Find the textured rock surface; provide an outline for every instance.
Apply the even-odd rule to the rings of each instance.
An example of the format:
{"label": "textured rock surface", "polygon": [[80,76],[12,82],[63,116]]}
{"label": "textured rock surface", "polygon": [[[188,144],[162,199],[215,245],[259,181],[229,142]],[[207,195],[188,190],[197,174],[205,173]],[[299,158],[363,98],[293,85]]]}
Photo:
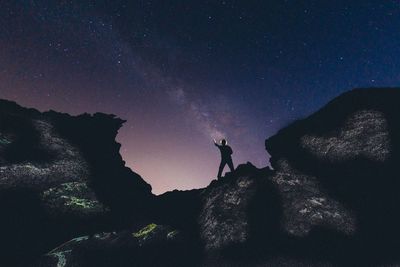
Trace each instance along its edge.
{"label": "textured rock surface", "polygon": [[89,217],[94,215],[98,215],[109,212],[109,208],[102,204],[96,197],[93,191],[83,182],[70,182],[58,185],[47,190],[42,193],[41,198],[45,207],[46,211],[52,214],[70,214],[70,216],[74,216]]}
{"label": "textured rock surface", "polygon": [[65,266],[396,266],[400,261],[400,210],[400,183],[398,167],[400,160],[400,89],[364,89],[349,92],[338,97],[310,117],[295,122],[268,139],[265,144],[270,155],[273,169],[258,169],[250,164],[239,165],[236,171],[202,189],[169,192],[157,197],[150,195],[151,188],[136,174],[126,168],[118,151],[120,146],[113,141],[122,121],[111,116],[102,114],[73,117],[53,112],[42,114],[36,111],[24,109],[8,102],[0,102],[0,210],[4,218],[1,222],[2,253],[15,256],[23,255],[25,262],[32,262],[41,252],[43,256],[37,264],[42,267]]}
{"label": "textured rock surface", "polygon": [[[31,122],[33,130],[38,138],[38,143],[34,144],[39,149],[47,154],[52,159],[47,161],[26,160],[20,159],[21,162],[5,164],[0,167],[0,189],[15,188],[30,188],[34,190],[42,190],[63,182],[80,181],[84,181],[88,179],[89,174],[88,165],[77,147],[75,147],[66,139],[59,136],[50,121],[43,119],[32,119]],[[4,150],[13,146],[14,141],[24,142],[26,140],[19,140],[18,132],[13,133],[9,133],[9,137],[7,138],[7,142],[0,143]],[[20,153],[26,153],[22,147]],[[2,156],[3,160],[8,155],[4,154]],[[2,116],[7,116],[7,114],[2,114]]]}
{"label": "textured rock surface", "polygon": [[[276,201],[273,190],[267,179],[269,170],[261,171],[248,163],[247,165],[240,165],[236,170],[235,175],[228,175],[222,180],[216,181],[201,193],[203,204],[199,217],[200,233],[206,249],[211,250],[216,250],[223,249],[230,246],[243,244],[251,239],[252,229],[256,227],[251,220],[251,212],[259,212],[260,216],[260,221],[267,209],[268,203],[273,203]],[[256,194],[260,194],[270,199],[264,199],[265,203],[254,203],[256,198]],[[273,222],[279,219],[271,216],[268,221]],[[255,204],[259,209],[253,210]]]}
{"label": "textured rock surface", "polygon": [[296,236],[306,236],[313,227],[319,225],[327,225],[335,228],[342,232],[349,234],[355,233],[356,221],[354,216],[350,210],[344,208],[342,204],[328,195],[322,188],[316,177],[308,175],[295,170],[287,161],[283,160],[276,163],[276,171],[271,178],[274,183],[278,186],[283,203],[283,210],[284,216],[282,221],[285,231]]}
{"label": "textured rock surface", "polygon": [[[46,254],[39,262],[37,266],[72,267],[101,266],[182,266],[186,265],[189,258],[182,255],[188,248],[184,242],[183,238],[180,232],[169,227],[155,224],[150,224],[136,232],[125,231],[119,232],[102,233],[75,238],[69,241]],[[191,260],[195,260],[194,256]]]}
{"label": "textured rock surface", "polygon": [[100,114],[90,115],[86,114],[75,117],[54,112],[41,113],[35,110],[23,108],[12,102],[0,101],[0,209],[2,220],[0,220],[0,264],[9,264],[34,258],[61,243],[78,235],[130,225],[135,221],[140,222],[141,218],[146,217],[145,212],[152,199],[151,188],[141,177],[125,167],[119,152],[120,145],[115,142],[115,136],[124,121],[110,115]]}
{"label": "textured rock surface", "polygon": [[389,131],[387,121],[383,113],[373,110],[363,110],[352,113],[345,123],[330,136],[318,136],[306,135],[301,138],[301,145],[313,155],[326,161],[335,162],[347,161],[359,157],[365,157],[371,160],[383,162],[389,158],[391,149]]}
{"label": "textured rock surface", "polygon": [[[400,89],[361,89],[351,91],[340,96],[320,110],[306,119],[298,121],[283,129],[266,141],[266,147],[272,157],[271,162],[275,172],[272,179],[279,185],[284,205],[284,223],[286,231],[295,236],[303,236],[310,247],[318,247],[321,255],[331,256],[337,253],[335,260],[351,261],[364,260],[370,264],[391,259],[400,253],[398,249],[400,215],[399,208],[400,198],[398,191],[400,190],[398,164],[400,160],[400,118]],[[345,234],[342,239],[339,233]]]}
{"label": "textured rock surface", "polygon": [[252,198],[256,188],[255,181],[246,177],[240,177],[231,185],[227,184],[220,186],[223,188],[212,188],[203,194],[205,203],[200,216],[200,221],[202,237],[205,241],[207,249],[218,249],[233,243],[243,243],[247,241],[249,229],[246,210],[248,205],[248,200]]}

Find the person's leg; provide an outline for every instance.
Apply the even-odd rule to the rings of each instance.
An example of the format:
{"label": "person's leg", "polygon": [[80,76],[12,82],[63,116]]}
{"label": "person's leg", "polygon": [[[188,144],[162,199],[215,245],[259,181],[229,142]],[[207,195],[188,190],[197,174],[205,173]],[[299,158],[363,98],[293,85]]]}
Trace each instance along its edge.
{"label": "person's leg", "polygon": [[220,178],[222,177],[222,173],[225,166],[226,162],[222,160],[219,166],[218,176],[216,177]]}
{"label": "person's leg", "polygon": [[227,162],[229,167],[232,173],[233,171],[234,173],[234,167],[232,159],[230,158]]}

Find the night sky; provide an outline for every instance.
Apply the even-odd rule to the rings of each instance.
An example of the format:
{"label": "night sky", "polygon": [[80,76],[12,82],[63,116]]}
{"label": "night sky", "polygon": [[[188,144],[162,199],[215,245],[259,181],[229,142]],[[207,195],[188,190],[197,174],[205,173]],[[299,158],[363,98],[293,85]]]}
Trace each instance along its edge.
{"label": "night sky", "polygon": [[212,139],[226,137],[234,151],[233,158],[235,165],[249,161],[259,167],[268,165],[268,155],[264,148],[264,140],[292,121],[306,116],[317,110],[338,94],[356,87],[398,86],[400,81],[400,1],[381,0],[313,1],[276,0],[240,1],[176,1],[49,1],[37,0],[15,1],[1,0],[0,5],[0,98],[13,100],[24,106],[33,107],[43,111],[52,109],[73,114],[102,112],[115,114],[128,121],[120,131],[118,141],[122,143],[121,153],[129,166],[151,184],[156,194],[175,189],[187,189],[203,187],[216,177],[219,161],[219,151],[212,145]]}

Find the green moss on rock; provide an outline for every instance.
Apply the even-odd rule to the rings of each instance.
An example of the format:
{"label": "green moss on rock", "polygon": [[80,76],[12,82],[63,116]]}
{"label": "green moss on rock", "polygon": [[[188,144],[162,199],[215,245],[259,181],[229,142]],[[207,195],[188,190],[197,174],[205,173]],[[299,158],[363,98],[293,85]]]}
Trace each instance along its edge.
{"label": "green moss on rock", "polygon": [[96,214],[100,214],[109,210],[101,203],[97,199],[94,193],[85,183],[77,182],[71,182],[69,183],[65,183],[58,186],[45,191],[42,195],[47,207],[50,211],[66,213],[73,213],[83,215]]}
{"label": "green moss on rock", "polygon": [[140,231],[133,233],[133,236],[137,238],[143,238],[147,236],[157,228],[159,226],[156,224],[152,223],[141,229]]}
{"label": "green moss on rock", "polygon": [[87,199],[71,196],[69,197],[65,197],[67,200],[65,204],[66,206],[70,206],[77,209],[83,208],[84,209],[96,209],[99,203],[96,201],[91,200]]}

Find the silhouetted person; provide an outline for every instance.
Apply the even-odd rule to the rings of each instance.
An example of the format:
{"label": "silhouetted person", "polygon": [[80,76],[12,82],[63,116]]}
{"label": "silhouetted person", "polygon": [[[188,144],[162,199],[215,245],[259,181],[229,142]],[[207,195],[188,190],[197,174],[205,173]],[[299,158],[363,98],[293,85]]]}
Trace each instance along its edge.
{"label": "silhouetted person", "polygon": [[234,171],[234,167],[231,156],[233,152],[230,146],[228,146],[226,140],[224,139],[222,140],[221,141],[221,145],[218,145],[216,141],[214,139],[214,145],[218,147],[221,153],[221,162],[219,168],[218,174],[218,178],[221,178],[222,173],[224,168],[227,163],[232,173]]}

